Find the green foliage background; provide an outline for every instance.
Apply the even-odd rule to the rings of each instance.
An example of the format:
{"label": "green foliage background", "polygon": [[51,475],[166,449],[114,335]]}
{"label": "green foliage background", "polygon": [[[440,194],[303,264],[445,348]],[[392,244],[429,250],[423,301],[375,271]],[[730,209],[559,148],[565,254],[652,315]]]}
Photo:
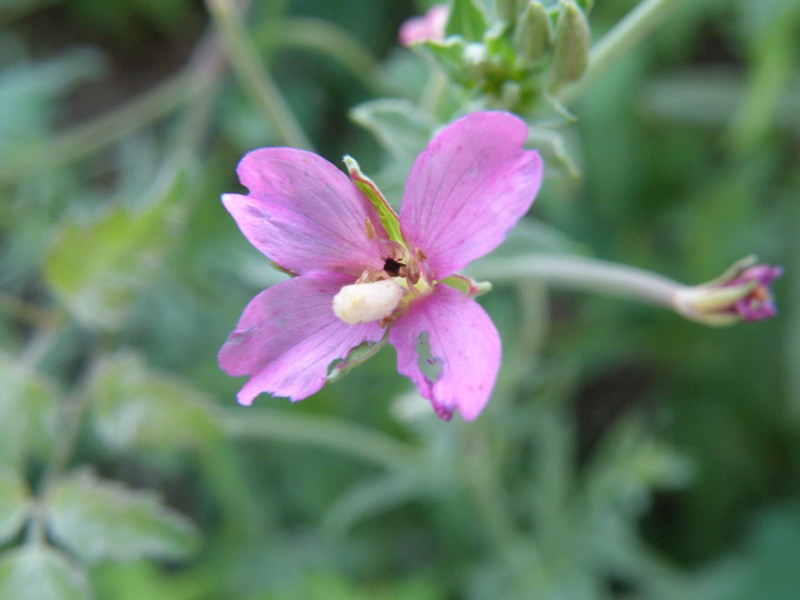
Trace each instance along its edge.
{"label": "green foliage background", "polygon": [[[318,152],[333,162],[350,153],[395,201],[399,198],[407,155],[430,126],[377,128],[378,138],[347,116],[354,106],[383,96],[417,100],[428,76],[426,63],[395,43],[400,23],[426,6],[392,0],[253,0],[245,18],[226,20],[228,1],[5,0],[0,9],[0,598],[19,599],[201,600],[582,598],[784,600],[800,596],[800,288],[795,274],[800,266],[800,4],[795,0],[698,0],[679,2],[652,33],[587,85],[570,107],[578,121],[559,130],[582,175],[574,178],[554,163],[528,220],[494,259],[557,248],[647,268],[690,283],[707,281],[750,252],[787,270],[775,287],[781,315],[770,321],[715,331],[634,302],[550,290],[540,281],[505,282],[482,300],[504,339],[504,362],[493,400],[477,422],[440,422],[396,372],[390,349],[299,405],[262,396],[251,409],[235,405],[236,382],[217,369],[216,352],[251,296],[282,277],[244,240],[218,200],[221,193],[240,190],[233,169],[243,153],[255,147],[284,144],[286,122],[272,119],[253,82],[272,83]],[[254,80],[227,65],[218,34],[228,27],[236,39],[251,40],[262,72]],[[596,41],[637,4],[629,0],[597,2],[590,19]]]}

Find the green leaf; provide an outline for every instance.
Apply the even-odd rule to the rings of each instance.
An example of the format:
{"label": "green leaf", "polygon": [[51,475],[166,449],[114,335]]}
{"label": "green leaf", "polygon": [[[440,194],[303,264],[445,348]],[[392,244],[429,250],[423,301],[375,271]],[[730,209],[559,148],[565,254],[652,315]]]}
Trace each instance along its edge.
{"label": "green leaf", "polygon": [[87,388],[93,407],[91,418],[95,432],[107,447],[119,450],[139,448],[171,448],[196,446],[216,439],[220,432],[208,399],[186,382],[174,377],[148,370],[141,357],[131,353],[119,353],[102,359],[93,370]]}
{"label": "green leaf", "polygon": [[362,172],[357,162],[351,156],[345,156],[344,160],[351,178],[355,184],[372,204],[378,212],[380,220],[390,239],[399,243],[405,245],[400,228],[398,216],[373,181]]}
{"label": "green leaf", "polygon": [[47,495],[47,524],[53,539],[86,560],[93,561],[104,559],[136,559],[144,556],[175,559],[186,557],[196,549],[199,536],[194,525],[185,517],[161,503],[153,493],[129,489],[118,483],[100,479],[86,469],[69,474],[53,484]]}
{"label": "green leaf", "polygon": [[430,116],[411,102],[404,100],[382,99],[360,104],[351,110],[350,115],[355,122],[370,130],[384,147],[394,156],[400,159],[413,160],[419,153],[423,151],[433,134],[434,124]]}
{"label": "green leaf", "polygon": [[184,177],[176,176],[169,187],[138,211],[125,206],[115,206],[90,223],[67,223],[58,233],[44,264],[46,280],[73,317],[90,327],[116,329],[121,326],[139,291],[148,285],[152,274],[175,238],[176,220],[174,202],[183,192]]}
{"label": "green leaf", "polygon": [[476,42],[481,40],[487,27],[486,17],[479,6],[472,0],[453,0],[452,7],[445,31],[446,36],[462,36],[465,40]]}
{"label": "green leaf", "polygon": [[53,448],[53,441],[57,435],[60,414],[55,391],[46,381],[37,374],[20,367],[0,354],[0,435],[0,464],[19,465],[30,456],[48,456]]}
{"label": "green leaf", "polygon": [[53,548],[42,545],[29,545],[6,553],[0,556],[0,598],[11,600],[90,600],[93,596],[85,573],[76,566],[61,552]]}
{"label": "green leaf", "polygon": [[10,469],[0,468],[0,543],[8,542],[16,536],[27,518],[29,510],[29,491],[26,484],[18,473]]}

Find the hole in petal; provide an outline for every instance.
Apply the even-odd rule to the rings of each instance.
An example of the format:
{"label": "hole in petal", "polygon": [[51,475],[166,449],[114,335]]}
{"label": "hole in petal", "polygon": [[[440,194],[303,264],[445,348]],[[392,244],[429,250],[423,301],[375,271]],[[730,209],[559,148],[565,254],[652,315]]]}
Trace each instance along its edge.
{"label": "hole in petal", "polygon": [[441,360],[432,355],[429,340],[429,335],[427,331],[419,336],[416,341],[416,351],[418,358],[418,367],[425,378],[432,384],[437,381],[441,372],[442,368]]}

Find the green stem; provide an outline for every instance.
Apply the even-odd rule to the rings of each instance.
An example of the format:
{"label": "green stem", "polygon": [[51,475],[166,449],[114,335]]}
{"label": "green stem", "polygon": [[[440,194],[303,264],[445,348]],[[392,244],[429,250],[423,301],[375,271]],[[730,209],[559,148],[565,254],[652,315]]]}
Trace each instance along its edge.
{"label": "green stem", "polygon": [[279,89],[260,58],[240,15],[232,0],[206,0],[207,7],[218,29],[232,66],[241,83],[257,107],[275,130],[282,143],[298,148],[313,149],[312,145],[289,108]]}
{"label": "green stem", "polygon": [[488,259],[475,264],[469,271],[470,276],[480,279],[490,279],[494,282],[515,281],[521,278],[532,278],[540,280],[552,286],[636,299],[654,305],[675,309],[674,299],[677,292],[687,289],[684,285],[648,271],[627,266],[594,259],[565,255],[535,254],[517,258],[498,260]]}
{"label": "green stem", "polygon": [[337,418],[314,415],[288,415],[280,411],[248,408],[249,409],[225,410],[222,414],[223,429],[231,435],[305,444],[352,455],[363,460],[394,469],[405,469],[412,468],[416,459],[416,454],[413,448],[384,435]]}
{"label": "green stem", "polygon": [[661,22],[668,12],[674,9],[683,0],[644,0],[598,42],[591,48],[589,67],[583,77],[575,84],[565,87],[559,94],[563,102],[569,103],[577,99],[594,80],[634,46],[642,38]]}
{"label": "green stem", "polygon": [[378,70],[379,65],[364,46],[340,28],[319,19],[302,17],[288,17],[279,21],[271,21],[254,31],[253,37],[265,47],[293,47],[316,51],[330,56],[357,78],[369,89],[374,89],[378,86],[373,75]]}
{"label": "green stem", "polygon": [[187,107],[180,121],[168,155],[178,157],[178,162],[184,159],[186,155],[195,156],[202,139],[208,130],[214,105],[225,77],[226,66],[222,47],[217,35],[208,35],[206,39],[198,45],[193,54],[189,70],[198,75],[192,86],[193,100]]}

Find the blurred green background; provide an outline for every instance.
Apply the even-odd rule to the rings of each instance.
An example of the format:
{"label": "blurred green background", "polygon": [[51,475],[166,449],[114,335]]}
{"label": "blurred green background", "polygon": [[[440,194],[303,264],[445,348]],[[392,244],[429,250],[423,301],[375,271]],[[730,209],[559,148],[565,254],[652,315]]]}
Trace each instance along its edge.
{"label": "blurred green background", "polygon": [[[689,284],[707,281],[750,252],[787,270],[775,289],[780,315],[770,321],[716,330],[634,302],[550,290],[540,281],[505,282],[481,300],[504,337],[504,365],[486,413],[473,423],[439,421],[395,368],[391,348],[300,404],[262,396],[251,409],[235,405],[240,384],[217,369],[216,354],[250,297],[282,277],[242,236],[218,200],[222,192],[240,191],[234,166],[248,149],[286,143],[252,79],[228,66],[217,32],[229,27],[254,46],[263,81],[273,84],[317,151],[336,164],[348,152],[398,200],[401,186],[376,139],[347,116],[355,105],[378,97],[417,97],[427,77],[426,63],[395,42],[400,23],[427,7],[409,0],[254,0],[239,20],[224,0],[2,0],[0,4],[0,581],[0,598],[45,600],[65,598],[199,600],[582,598],[750,600],[800,598],[800,286],[796,274],[800,258],[800,1],[688,0],[677,5],[653,32],[589,85],[571,106],[578,120],[563,132],[582,176],[550,172],[522,233],[544,230],[562,247],[659,272]],[[598,1],[590,17],[595,41],[638,4],[633,0]]]}

